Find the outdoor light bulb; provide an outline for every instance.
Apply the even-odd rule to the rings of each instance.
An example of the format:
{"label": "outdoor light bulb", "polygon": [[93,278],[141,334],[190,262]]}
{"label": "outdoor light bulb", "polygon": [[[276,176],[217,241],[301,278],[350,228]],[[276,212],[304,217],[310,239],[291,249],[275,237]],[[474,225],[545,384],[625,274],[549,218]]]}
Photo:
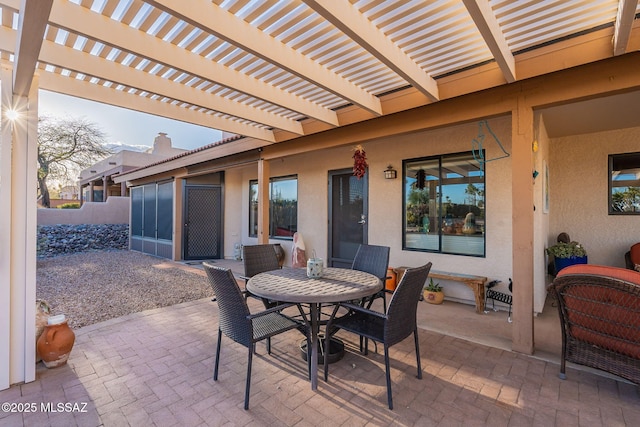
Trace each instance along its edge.
{"label": "outdoor light bulb", "polygon": [[6,114],[7,114],[7,118],[11,121],[13,121],[17,120],[20,114],[16,110],[12,109],[9,109]]}

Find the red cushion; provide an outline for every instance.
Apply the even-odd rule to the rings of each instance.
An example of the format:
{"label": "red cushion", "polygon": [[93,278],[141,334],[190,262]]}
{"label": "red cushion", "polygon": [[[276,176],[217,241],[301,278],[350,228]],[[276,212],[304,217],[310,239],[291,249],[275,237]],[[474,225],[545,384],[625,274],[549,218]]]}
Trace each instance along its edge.
{"label": "red cushion", "polygon": [[[587,283],[575,286],[569,286],[564,292],[564,299],[567,309],[570,332],[575,338],[627,356],[640,359],[640,318],[637,314],[640,310],[640,300],[629,293],[600,286],[591,286]],[[626,269],[590,264],[580,264],[567,267],[560,272],[557,276],[584,274],[602,276],[623,280],[640,285],[640,273]]]}
{"label": "red cushion", "polygon": [[640,285],[640,273],[632,270],[621,268],[606,266],[591,264],[576,264],[563,269],[558,273],[557,277],[563,276],[569,274],[591,274],[605,276],[623,280]]}
{"label": "red cushion", "polygon": [[632,246],[631,245],[630,254],[630,258],[633,264],[640,264],[640,243],[637,243]]}

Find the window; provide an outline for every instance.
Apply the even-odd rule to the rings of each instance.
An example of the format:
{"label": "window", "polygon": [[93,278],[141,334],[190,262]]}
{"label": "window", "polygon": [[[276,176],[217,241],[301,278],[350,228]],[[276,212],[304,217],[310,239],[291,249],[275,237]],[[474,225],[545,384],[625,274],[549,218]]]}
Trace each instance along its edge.
{"label": "window", "polygon": [[626,154],[617,154],[609,156],[609,214],[623,214],[640,215],[640,153],[628,153]]}
{"label": "window", "polygon": [[[269,227],[269,234],[271,238],[276,238],[291,239],[297,230],[297,176],[289,176],[287,177],[271,178],[269,185],[270,192],[269,197],[270,202],[269,211],[270,222]],[[249,237],[256,237],[258,228],[258,180],[250,180],[250,189]]]}
{"label": "window", "polygon": [[466,255],[485,256],[485,179],[484,172],[471,153],[458,154],[407,160],[403,161],[404,222],[403,249]]}

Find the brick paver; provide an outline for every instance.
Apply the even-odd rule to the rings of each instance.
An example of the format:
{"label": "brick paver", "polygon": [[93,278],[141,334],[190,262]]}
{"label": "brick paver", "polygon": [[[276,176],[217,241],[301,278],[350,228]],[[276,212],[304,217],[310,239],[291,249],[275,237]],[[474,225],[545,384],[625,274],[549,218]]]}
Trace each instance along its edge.
{"label": "brick paver", "polygon": [[[394,411],[387,408],[382,351],[374,352],[371,344],[368,358],[359,354],[357,337],[341,331],[337,336],[345,341],[347,352],[342,360],[331,365],[329,382],[319,381],[318,391],[312,391],[306,377],[306,363],[301,359],[298,347],[301,336],[296,330],[274,338],[272,355],[267,355],[264,344],[260,343],[253,364],[250,410],[243,410],[247,350],[225,338],[223,342],[219,379],[215,383],[212,378],[217,330],[217,305],[206,299],[127,316],[76,330],[76,343],[67,366],[49,370],[38,364],[36,382],[15,386],[0,392],[0,402],[36,404],[35,412],[0,412],[0,426],[211,426],[224,425],[247,426],[311,426],[408,425],[578,426],[640,425],[640,391],[635,385],[569,367],[566,381],[559,380],[557,364],[420,329],[423,380],[417,380],[412,338],[391,349]],[[69,403],[76,411],[57,410],[56,403]]]}

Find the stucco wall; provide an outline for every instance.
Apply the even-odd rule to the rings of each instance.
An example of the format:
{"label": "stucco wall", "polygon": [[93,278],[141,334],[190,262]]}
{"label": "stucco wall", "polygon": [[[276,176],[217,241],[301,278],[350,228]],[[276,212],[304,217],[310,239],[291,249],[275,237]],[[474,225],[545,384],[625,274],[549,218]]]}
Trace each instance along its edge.
{"label": "stucco wall", "polygon": [[112,196],[105,202],[86,202],[78,209],[38,209],[37,214],[37,225],[43,225],[66,224],[129,224],[130,201],[129,197]]}
{"label": "stucco wall", "polygon": [[[478,136],[478,123],[473,123],[378,140],[364,143],[369,165],[369,243],[391,246],[390,266],[418,266],[431,260],[434,269],[485,276],[503,281],[505,286],[512,275],[511,166],[510,157],[486,163],[486,257],[459,256],[402,250],[402,160],[427,156],[470,151],[472,139]],[[353,167],[352,146],[348,146],[276,160],[270,162],[270,177],[298,174],[298,230],[303,234],[308,254],[314,249],[319,257],[327,258],[328,222],[328,171]],[[257,178],[257,166],[250,166],[240,169],[228,170],[225,176],[225,237],[225,256],[232,257],[234,243],[239,240],[244,244],[256,244],[256,239],[248,238],[248,181]],[[508,152],[511,148],[511,117],[502,117],[489,120],[490,126]],[[473,292],[463,284],[452,282],[445,284],[448,296],[474,302]],[[487,159],[499,157],[501,152],[496,142],[487,134],[484,144]],[[385,181],[383,172],[390,163],[398,172],[398,179]],[[287,264],[290,263],[291,241],[271,240],[282,243],[287,255]]]}
{"label": "stucco wall", "polygon": [[252,171],[258,167],[251,167],[247,168],[238,168],[225,170],[224,181],[224,245],[223,250],[225,259],[234,259],[235,244],[248,244],[248,202],[249,198],[248,187],[248,182],[249,178],[244,179],[250,169]]}
{"label": "stucco wall", "polygon": [[640,127],[611,131],[552,139],[550,145],[550,230],[547,244],[553,244],[559,232],[567,232],[573,240],[581,242],[587,250],[589,263],[624,267],[624,254],[633,243],[640,242],[640,216],[630,215],[608,215],[608,155],[640,151]]}
{"label": "stucco wall", "polygon": [[537,116],[538,121],[535,127],[536,135],[533,140],[537,142],[538,150],[533,152],[533,158],[532,177],[535,170],[538,174],[534,181],[534,312],[542,313],[547,293],[546,288],[553,278],[547,275],[547,266],[548,260],[545,253],[545,249],[547,246],[547,236],[549,235],[550,213],[545,210],[545,194],[552,194],[545,192],[544,187],[547,180],[545,176],[545,164],[548,169],[549,161],[550,141],[546,131],[543,117]]}

